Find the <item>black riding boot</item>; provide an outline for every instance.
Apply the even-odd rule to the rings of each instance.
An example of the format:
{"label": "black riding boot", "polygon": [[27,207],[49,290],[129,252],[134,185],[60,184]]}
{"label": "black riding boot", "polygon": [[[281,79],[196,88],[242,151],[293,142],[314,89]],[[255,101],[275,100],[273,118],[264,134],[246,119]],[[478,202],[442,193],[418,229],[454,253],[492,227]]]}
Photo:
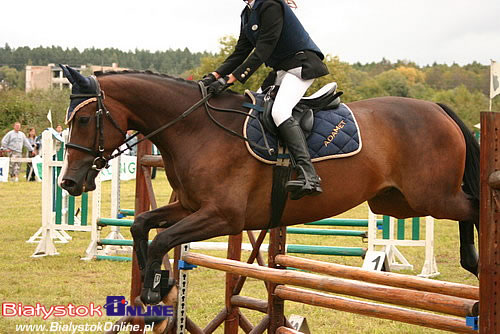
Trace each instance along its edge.
{"label": "black riding boot", "polygon": [[317,174],[311,160],[304,134],[297,121],[292,116],[278,127],[279,137],[285,142],[288,149],[295,160],[297,167],[298,176],[296,180],[292,180],[286,183],[286,188],[291,194],[291,200],[297,200],[307,195],[319,195],[322,191],[320,184],[321,180]]}

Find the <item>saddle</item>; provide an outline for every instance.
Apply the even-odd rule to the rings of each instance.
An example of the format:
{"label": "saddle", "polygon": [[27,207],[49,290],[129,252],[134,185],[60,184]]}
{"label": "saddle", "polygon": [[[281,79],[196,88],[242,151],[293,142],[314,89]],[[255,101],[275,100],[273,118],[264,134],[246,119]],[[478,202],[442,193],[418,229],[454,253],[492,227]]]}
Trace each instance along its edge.
{"label": "saddle", "polygon": [[[306,138],[310,135],[312,129],[314,124],[314,113],[323,110],[332,110],[338,108],[340,104],[340,97],[344,92],[337,92],[337,82],[331,82],[320,89],[309,97],[303,97],[297,104],[292,111],[292,115],[300,125]],[[248,104],[244,105],[259,112],[257,116],[264,127],[266,131],[276,136],[278,132],[271,113],[274,100],[279,88],[278,86],[271,86],[262,93],[251,92],[247,91],[247,94],[251,94],[255,100],[255,105]]]}

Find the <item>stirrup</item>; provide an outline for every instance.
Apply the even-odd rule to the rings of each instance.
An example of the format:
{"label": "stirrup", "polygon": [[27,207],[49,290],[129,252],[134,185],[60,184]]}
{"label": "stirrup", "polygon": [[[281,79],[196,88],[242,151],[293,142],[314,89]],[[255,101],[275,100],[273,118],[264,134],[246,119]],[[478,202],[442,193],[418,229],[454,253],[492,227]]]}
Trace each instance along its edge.
{"label": "stirrup", "polygon": [[169,277],[169,270],[154,269],[146,272],[143,287],[140,298],[142,302],[146,305],[155,305],[161,302],[162,300],[169,292],[175,285],[175,280]]}
{"label": "stirrup", "polygon": [[285,187],[288,192],[290,192],[290,200],[297,200],[307,195],[316,196],[322,193],[323,191],[320,185],[321,181],[320,177],[316,175],[310,178],[307,178],[303,167],[299,165],[297,166],[302,172],[296,180],[291,180],[286,183]]}

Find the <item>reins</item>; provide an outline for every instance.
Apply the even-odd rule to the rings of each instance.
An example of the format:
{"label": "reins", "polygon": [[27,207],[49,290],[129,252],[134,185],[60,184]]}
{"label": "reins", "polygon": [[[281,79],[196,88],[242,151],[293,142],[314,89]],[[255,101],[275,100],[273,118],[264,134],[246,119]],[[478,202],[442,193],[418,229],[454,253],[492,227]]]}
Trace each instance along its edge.
{"label": "reins", "polygon": [[[252,146],[265,151],[270,155],[274,155],[274,149],[270,147],[265,133],[265,129],[259,119],[253,115],[243,111],[232,109],[227,109],[215,107],[208,102],[213,95],[207,92],[206,87],[201,83],[199,83],[202,98],[188,109],[174,119],[138,140],[132,144],[128,143],[140,133],[138,132],[126,139],[122,145],[124,144],[128,147],[123,149],[118,148],[116,153],[104,158],[104,147],[103,114],[107,117],[115,128],[126,138],[126,132],[122,130],[104,105],[104,93],[100,88],[98,80],[93,76],[89,77],[96,83],[96,93],[92,94],[72,94],[69,99],[86,98],[97,98],[96,123],[96,135],[93,147],[98,143],[98,150],[71,143],[67,143],[65,147],[76,149],[82,151],[95,157],[92,168],[98,171],[109,166],[108,162],[136,146],[140,143],[154,136],[164,130],[172,126],[185,118],[201,106],[204,105],[207,114],[213,123],[227,132],[247,142]],[[220,112],[229,112],[248,117],[257,119],[260,128],[264,135],[264,146],[259,145],[250,141],[245,137],[234,131],[228,128],[215,119],[209,109]]]}

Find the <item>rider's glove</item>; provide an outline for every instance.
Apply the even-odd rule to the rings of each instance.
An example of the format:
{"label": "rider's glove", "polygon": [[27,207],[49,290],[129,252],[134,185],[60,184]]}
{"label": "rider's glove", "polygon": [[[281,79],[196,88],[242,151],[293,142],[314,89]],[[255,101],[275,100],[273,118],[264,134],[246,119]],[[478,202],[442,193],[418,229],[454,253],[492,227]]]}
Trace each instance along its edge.
{"label": "rider's glove", "polygon": [[229,78],[230,77],[226,76],[225,77],[221,77],[213,83],[212,82],[208,88],[208,92],[212,94],[213,95],[217,95],[221,93],[230,86],[233,85],[228,83]]}
{"label": "rider's glove", "polygon": [[200,82],[206,87],[208,87],[214,82],[217,80],[214,74],[210,73],[206,75],[200,80],[198,81]]}

